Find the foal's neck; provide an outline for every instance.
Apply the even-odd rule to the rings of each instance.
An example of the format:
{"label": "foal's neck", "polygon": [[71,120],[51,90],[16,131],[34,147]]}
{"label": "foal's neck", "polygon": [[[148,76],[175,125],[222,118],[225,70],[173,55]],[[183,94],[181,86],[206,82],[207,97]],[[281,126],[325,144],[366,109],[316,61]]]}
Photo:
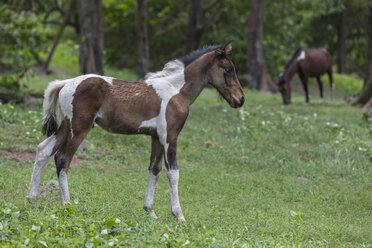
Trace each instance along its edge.
{"label": "foal's neck", "polygon": [[180,91],[180,96],[181,94],[184,98],[188,105],[190,105],[194,102],[201,92],[205,87],[207,85],[208,79],[205,72],[203,71],[205,67],[201,67],[196,64],[196,65],[191,64],[185,68],[184,72],[185,80],[185,84],[181,90]]}

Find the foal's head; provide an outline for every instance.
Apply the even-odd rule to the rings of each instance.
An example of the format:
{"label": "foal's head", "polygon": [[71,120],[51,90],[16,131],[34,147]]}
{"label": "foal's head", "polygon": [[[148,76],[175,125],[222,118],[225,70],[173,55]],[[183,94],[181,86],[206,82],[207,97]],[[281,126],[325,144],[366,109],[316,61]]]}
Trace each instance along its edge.
{"label": "foal's head", "polygon": [[221,96],[228,102],[231,107],[236,108],[240,107],[244,104],[245,98],[243,90],[237,77],[234,65],[227,55],[231,52],[232,48],[231,41],[225,45],[217,48],[212,52],[214,53],[212,62],[207,73],[210,84],[217,89]]}
{"label": "foal's head", "polygon": [[283,74],[281,74],[279,78],[278,87],[279,92],[282,94],[283,102],[285,104],[291,104],[291,89],[290,82],[284,78]]}

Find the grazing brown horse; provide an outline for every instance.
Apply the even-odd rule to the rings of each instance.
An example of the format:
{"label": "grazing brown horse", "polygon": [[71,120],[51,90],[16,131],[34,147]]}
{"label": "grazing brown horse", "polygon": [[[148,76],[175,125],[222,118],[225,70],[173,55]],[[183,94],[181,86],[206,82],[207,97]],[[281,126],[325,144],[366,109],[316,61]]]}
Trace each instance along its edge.
{"label": "grazing brown horse", "polygon": [[[190,106],[209,82],[234,109],[242,106],[245,98],[233,64],[227,56],[233,48],[230,42],[223,46],[210,46],[193,52],[181,58],[168,62],[161,71],[148,74],[144,80],[133,82],[128,82],[113,78],[91,74],[81,76],[71,79],[52,82],[45,91],[43,129],[48,138],[39,144],[28,194],[28,198],[31,203],[36,203],[42,171],[49,158],[54,155],[60,189],[62,205],[68,203],[70,199],[67,180],[67,174],[73,155],[95,122],[104,129],[110,132],[124,134],[143,134],[152,136],[151,153],[149,171],[149,182],[144,202],[144,208],[152,218],[157,218],[153,208],[153,201],[156,183],[162,168],[162,161],[164,157],[167,176],[169,180],[169,184],[172,214],[179,220],[185,221],[179,202],[178,191],[179,172],[176,158],[177,138],[188,116]],[[59,126],[56,117],[58,103],[61,110],[62,120]]]}
{"label": "grazing brown horse", "polygon": [[278,86],[279,90],[282,95],[284,104],[291,104],[291,89],[290,82],[294,74],[298,73],[302,83],[305,92],[306,100],[307,105],[311,101],[309,96],[308,85],[308,77],[316,77],[318,84],[320,92],[320,103],[323,99],[323,86],[320,77],[322,74],[327,73],[329,77],[330,84],[331,90],[331,102],[334,103],[334,85],[332,79],[332,63],[330,54],[324,49],[307,49],[299,48],[294,54],[290,60],[286,65],[283,71],[280,75]]}

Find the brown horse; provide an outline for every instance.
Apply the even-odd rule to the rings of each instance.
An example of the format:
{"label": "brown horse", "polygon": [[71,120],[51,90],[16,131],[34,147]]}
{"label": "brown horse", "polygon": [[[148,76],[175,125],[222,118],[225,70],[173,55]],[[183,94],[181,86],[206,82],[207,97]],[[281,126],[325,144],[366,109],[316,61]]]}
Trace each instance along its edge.
{"label": "brown horse", "polygon": [[282,95],[284,104],[291,104],[291,89],[290,82],[294,74],[298,73],[302,83],[305,92],[306,100],[306,104],[310,103],[311,100],[309,96],[308,85],[308,77],[316,77],[318,84],[320,92],[320,103],[323,99],[323,86],[320,77],[322,74],[327,73],[329,77],[330,84],[331,90],[331,102],[334,103],[334,85],[332,79],[332,63],[330,54],[324,49],[307,49],[299,48],[294,54],[290,60],[286,65],[283,71],[280,75],[278,86],[279,90]]}
{"label": "brown horse", "polygon": [[[209,82],[234,109],[242,106],[245,98],[233,64],[227,56],[233,48],[230,42],[223,46],[210,46],[193,52],[181,58],[168,62],[161,71],[148,74],[144,80],[133,82],[128,82],[109,77],[90,74],[66,80],[52,82],[45,91],[43,130],[49,137],[39,144],[28,194],[28,198],[31,203],[36,203],[42,171],[49,158],[54,155],[60,189],[62,205],[68,203],[70,199],[67,180],[67,174],[73,155],[95,122],[109,132],[124,134],[143,134],[152,136],[152,142],[149,172],[149,182],[144,202],[144,208],[152,218],[157,218],[153,208],[153,201],[155,186],[161,171],[163,156],[165,161],[166,172],[169,182],[171,205],[171,210],[174,216],[181,221],[185,220],[179,203],[178,190],[179,171],[176,158],[177,138],[188,116],[190,106]],[[56,124],[57,103],[59,103],[62,120],[60,125]]]}

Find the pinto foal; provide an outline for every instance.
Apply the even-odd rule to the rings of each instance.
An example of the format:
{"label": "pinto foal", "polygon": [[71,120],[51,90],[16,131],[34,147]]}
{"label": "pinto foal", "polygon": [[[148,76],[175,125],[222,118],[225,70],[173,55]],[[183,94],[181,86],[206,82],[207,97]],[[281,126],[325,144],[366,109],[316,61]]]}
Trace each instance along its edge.
{"label": "pinto foal", "polygon": [[[43,105],[44,116],[43,123],[43,131],[49,137],[39,144],[28,194],[28,199],[32,204],[37,202],[38,193],[42,171],[49,158],[54,155],[59,183],[62,204],[69,203],[70,198],[67,179],[67,174],[73,155],[95,122],[104,129],[110,132],[124,134],[146,134],[152,137],[151,153],[149,171],[149,181],[143,207],[152,218],[157,218],[153,208],[153,201],[156,183],[161,172],[163,156],[165,162],[166,172],[169,182],[171,209],[172,213],[178,220],[185,221],[179,202],[178,191],[179,172],[176,158],[177,138],[188,116],[190,106],[208,83],[215,87],[225,100],[234,108],[242,107],[244,100],[244,95],[233,64],[227,56],[232,48],[231,42],[223,46],[210,46],[193,52],[181,58],[168,62],[161,71],[147,74],[145,81],[129,82],[109,77],[90,74],[66,80],[51,82],[45,92],[45,97]],[[63,121],[58,125],[56,115],[59,104]]]}
{"label": "pinto foal", "polygon": [[323,85],[320,76],[327,72],[329,78],[331,90],[331,102],[334,103],[334,86],[332,78],[332,62],[330,54],[324,49],[307,49],[299,48],[294,54],[285,67],[279,78],[278,87],[282,95],[284,104],[291,104],[291,89],[290,82],[294,74],[298,73],[302,83],[305,93],[306,100],[306,104],[309,104],[311,100],[310,99],[308,88],[308,77],[316,77],[318,83],[320,95],[320,102],[324,101],[323,100]]}

